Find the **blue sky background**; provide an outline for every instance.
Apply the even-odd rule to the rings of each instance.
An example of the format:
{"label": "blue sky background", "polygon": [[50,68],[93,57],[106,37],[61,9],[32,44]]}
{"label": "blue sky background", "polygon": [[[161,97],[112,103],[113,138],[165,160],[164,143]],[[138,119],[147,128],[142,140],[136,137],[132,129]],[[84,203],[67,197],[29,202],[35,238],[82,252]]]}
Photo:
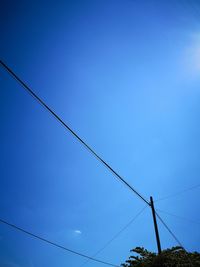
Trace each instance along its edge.
{"label": "blue sky background", "polygon": [[[150,195],[157,199],[199,184],[200,130],[199,120],[200,110],[200,1],[145,1],[125,0],[43,1],[9,1],[1,1],[1,58],[45,101],[101,156],[135,188],[148,199]],[[144,203],[133,194],[106,169],[83,147],[7,74],[4,69],[0,68],[1,144],[0,217],[46,238],[91,256],[108,241],[144,207]],[[85,260],[17,232],[4,225],[0,225],[0,266],[13,267],[62,267],[66,266],[79,267]],[[178,196],[155,203],[158,208],[197,222],[193,223],[160,213],[171,229],[189,251],[199,250],[200,233],[199,192],[198,188]],[[156,252],[156,245],[150,209],[146,209],[135,222],[96,257],[117,264],[124,262],[129,255],[129,250],[136,246],[142,246]],[[167,231],[159,224],[162,248],[167,248],[176,244]],[[91,261],[84,266],[93,267],[102,265]]]}

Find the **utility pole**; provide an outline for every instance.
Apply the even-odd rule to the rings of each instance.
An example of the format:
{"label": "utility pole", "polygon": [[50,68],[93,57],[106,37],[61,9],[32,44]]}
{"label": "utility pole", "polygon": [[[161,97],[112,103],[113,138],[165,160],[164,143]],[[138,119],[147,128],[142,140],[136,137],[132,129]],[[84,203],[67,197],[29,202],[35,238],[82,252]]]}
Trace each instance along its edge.
{"label": "utility pole", "polygon": [[153,199],[151,195],[150,200],[150,204],[152,211],[154,226],[156,237],[158,252],[158,254],[161,254],[161,248],[159,235],[157,223],[155,211],[154,206]]}

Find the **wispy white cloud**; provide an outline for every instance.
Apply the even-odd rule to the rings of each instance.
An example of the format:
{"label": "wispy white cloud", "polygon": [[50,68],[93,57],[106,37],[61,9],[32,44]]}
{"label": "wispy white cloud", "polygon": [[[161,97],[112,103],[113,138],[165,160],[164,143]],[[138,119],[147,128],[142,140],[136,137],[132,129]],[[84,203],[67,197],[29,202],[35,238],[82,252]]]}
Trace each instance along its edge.
{"label": "wispy white cloud", "polygon": [[75,230],[73,231],[77,234],[81,234],[83,233],[79,230]]}

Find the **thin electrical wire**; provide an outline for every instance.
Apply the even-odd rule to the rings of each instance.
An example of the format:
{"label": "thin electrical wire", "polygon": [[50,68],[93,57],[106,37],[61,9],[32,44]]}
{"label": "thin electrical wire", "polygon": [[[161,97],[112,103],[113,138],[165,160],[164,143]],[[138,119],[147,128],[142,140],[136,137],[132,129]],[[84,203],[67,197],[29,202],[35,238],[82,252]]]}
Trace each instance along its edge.
{"label": "thin electrical wire", "polygon": [[24,82],[1,60],[0,59],[0,63],[4,68],[20,85],[36,100],[48,111],[49,111],[51,115],[63,125],[78,141],[94,155],[100,162],[114,174],[117,178],[133,192],[141,199],[147,204],[150,205],[148,201],[135,189],[127,182],[126,182],[124,178],[123,178],[107,163],[88,145],[86,143],[83,139],[79,137],[77,133],[76,133],[59,117],[43,100]]}
{"label": "thin electrical wire", "polygon": [[70,249],[56,243],[46,239],[38,235],[34,234],[33,233],[15,225],[8,222],[2,219],[0,219],[0,223],[2,223],[13,228],[14,229],[24,233],[37,239],[44,242],[61,249],[71,253],[88,259],[102,264],[116,267],[120,267],[120,266],[110,263],[97,259],[93,257],[88,256],[82,253],[80,253],[76,251]]}
{"label": "thin electrical wire", "polygon": [[183,245],[176,236],[170,229],[160,216],[157,212],[155,212],[157,216],[161,222],[171,235],[180,246],[180,248],[181,246],[185,254],[185,256],[188,260],[190,263],[191,267],[194,267],[192,262],[189,256],[187,251]]}
{"label": "thin electrical wire", "polygon": [[153,202],[155,202],[162,201],[167,199],[172,198],[185,193],[186,192],[196,189],[199,187],[200,187],[200,184],[193,186],[189,188],[185,189],[181,191],[179,191],[177,192],[166,196],[158,199]]}
{"label": "thin electrical wire", "polygon": [[180,216],[167,212],[160,209],[155,209],[158,211],[166,214],[179,219],[182,220],[189,222],[189,223],[200,224],[200,222],[199,222],[192,220],[189,219],[184,217]]}
{"label": "thin electrical wire", "polygon": [[[101,252],[113,242],[117,237],[131,225],[140,215],[144,212],[148,205],[147,205],[141,209],[128,223],[129,224],[127,224],[117,233],[107,242],[106,241],[105,245],[94,254],[91,256],[94,257],[96,256]],[[90,259],[88,259],[81,265],[79,266],[82,267],[90,261]]]}
{"label": "thin electrical wire", "polygon": [[160,216],[158,213],[158,212],[155,211],[156,214],[159,219],[164,226],[176,241],[184,250],[184,246],[182,244],[175,235],[170,229]]}

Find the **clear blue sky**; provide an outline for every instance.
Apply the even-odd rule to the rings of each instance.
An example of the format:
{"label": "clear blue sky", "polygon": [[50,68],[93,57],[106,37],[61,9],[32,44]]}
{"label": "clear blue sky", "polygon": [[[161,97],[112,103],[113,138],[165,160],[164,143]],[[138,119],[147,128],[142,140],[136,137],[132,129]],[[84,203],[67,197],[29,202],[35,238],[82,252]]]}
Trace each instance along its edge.
{"label": "clear blue sky", "polygon": [[[0,44],[1,58],[91,146],[117,171],[134,187],[148,199],[151,194],[155,200],[199,184],[200,166],[200,127],[199,123],[200,107],[200,7],[199,1],[137,1],[133,0],[15,1],[1,1],[1,40]],[[9,76],[4,70],[0,68],[1,144],[0,217],[8,221],[65,246],[89,255],[93,255],[143,208],[144,203],[133,194],[106,169]],[[79,267],[85,260],[33,239],[4,225],[0,225],[0,266],[7,267]],[[117,264],[124,262],[129,255],[129,250],[137,246],[143,246],[148,249],[156,251],[156,245],[150,209],[146,209],[134,223],[96,257]],[[196,221],[200,223],[199,202],[199,188],[173,198],[164,200],[156,203],[156,208]],[[175,218],[163,213],[162,217],[189,251],[199,250],[200,233],[198,224]],[[162,247],[167,248],[176,244],[167,231],[159,224]],[[104,266],[93,262],[88,262],[85,266],[91,267]]]}

